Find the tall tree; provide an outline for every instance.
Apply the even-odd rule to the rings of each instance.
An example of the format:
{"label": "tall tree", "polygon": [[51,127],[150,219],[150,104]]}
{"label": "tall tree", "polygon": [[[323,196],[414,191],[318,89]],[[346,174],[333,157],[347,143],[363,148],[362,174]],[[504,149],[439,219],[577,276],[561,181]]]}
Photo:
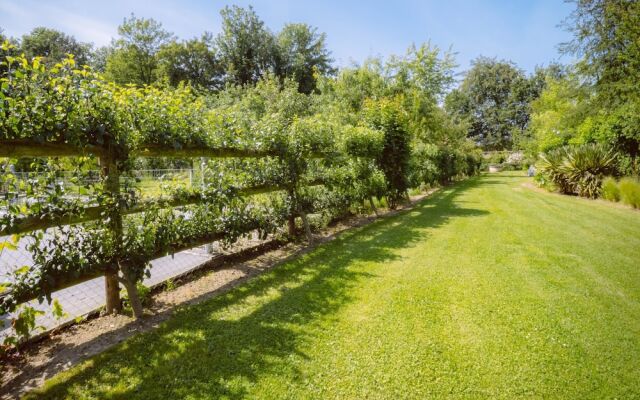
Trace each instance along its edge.
{"label": "tall tree", "polygon": [[439,48],[427,42],[418,47],[411,45],[403,57],[391,57],[386,67],[391,93],[396,94],[402,94],[404,107],[408,115],[408,122],[415,137],[425,142],[440,143],[438,136],[441,136],[442,119],[440,108],[438,104],[447,90],[454,83],[454,69],[456,65],[452,54],[448,52],[442,52]]}
{"label": "tall tree", "polygon": [[123,23],[118,28],[119,38],[112,43],[113,50],[107,58],[105,72],[108,78],[118,83],[125,84],[131,83],[140,85],[153,83],[157,80],[158,65],[157,54],[162,46],[171,42],[174,38],[173,34],[163,29],[162,24],[153,19],[137,18],[132,14],[130,18],[125,18]]}
{"label": "tall tree", "polygon": [[414,44],[410,46],[404,56],[400,57],[393,55],[387,64],[387,73],[393,80],[395,86],[401,89],[408,87],[413,87],[422,91],[434,100],[440,99],[442,95],[446,92],[455,81],[453,69],[457,66],[453,56],[450,52],[443,52],[437,46],[433,46],[429,43],[424,43],[417,48]]}
{"label": "tall tree", "polygon": [[90,66],[96,71],[105,73],[108,57],[113,53],[114,49],[110,44],[106,46],[102,46],[94,50],[91,59]]}
{"label": "tall tree", "polygon": [[224,66],[228,81],[232,83],[241,85],[254,84],[267,72],[274,69],[275,40],[273,35],[265,28],[264,23],[257,15],[252,7],[245,9],[234,5],[230,7],[226,7],[221,11],[222,21],[222,32],[217,36],[216,41],[223,67]]}
{"label": "tall tree", "polygon": [[33,29],[30,33],[23,36],[21,42],[21,48],[27,58],[42,57],[44,62],[48,64],[54,64],[67,57],[67,54],[73,54],[78,65],[86,65],[90,64],[92,45],[87,43],[78,42],[75,38],[57,30],[43,27],[38,27]]}
{"label": "tall tree", "polygon": [[560,47],[565,52],[583,57],[578,64],[579,71],[593,83],[596,95],[596,101],[592,106],[600,108],[592,129],[593,137],[598,137],[621,152],[625,173],[640,173],[640,87],[638,83],[640,79],[640,2],[636,0],[573,0],[576,6],[575,10],[565,22],[566,27],[574,34],[574,39]]}
{"label": "tall tree", "polygon": [[299,92],[308,94],[316,90],[317,75],[333,73],[332,62],[329,51],[326,47],[326,35],[318,32],[316,28],[303,23],[295,23],[293,24],[286,24],[277,36],[277,46],[278,52],[276,62],[276,72],[281,78],[288,77],[294,79],[298,84]]}
{"label": "tall tree", "polygon": [[174,87],[182,82],[189,82],[194,86],[199,88],[216,91],[222,89],[224,85],[223,78],[223,71],[212,42],[211,34],[205,33],[201,38],[180,42],[174,41],[162,47],[158,53],[159,71],[160,78],[165,80]]}
{"label": "tall tree", "polygon": [[366,59],[362,65],[351,68],[344,68],[340,70],[336,79],[323,79],[322,81],[325,87],[322,87],[322,93],[336,98],[336,102],[347,111],[347,114],[357,113],[361,111],[366,99],[371,98],[381,98],[388,92],[387,85],[387,81],[384,75],[384,67],[382,59],[378,58]]}
{"label": "tall tree", "polygon": [[579,76],[572,74],[560,77],[547,74],[545,87],[538,98],[532,102],[531,113],[531,122],[529,128],[531,139],[528,150],[532,153],[546,152],[554,148],[574,143],[581,143],[581,126],[590,113],[590,87],[581,84]]}
{"label": "tall tree", "polygon": [[469,127],[468,136],[487,150],[495,150],[508,149],[512,147],[514,134],[518,135],[526,129],[529,119],[529,102],[537,96],[525,74],[512,63],[484,57],[480,57],[473,62],[471,69],[466,75],[460,87],[452,91],[447,97],[445,103],[447,110],[459,120],[467,123]]}
{"label": "tall tree", "polygon": [[622,104],[631,98],[635,101],[640,95],[638,84],[640,80],[640,3],[636,0],[570,0],[576,5],[576,9],[565,22],[565,26],[574,34],[573,40],[562,45],[560,49],[566,53],[582,56],[582,60],[578,65],[580,71],[590,77],[596,85],[600,99],[609,105]]}

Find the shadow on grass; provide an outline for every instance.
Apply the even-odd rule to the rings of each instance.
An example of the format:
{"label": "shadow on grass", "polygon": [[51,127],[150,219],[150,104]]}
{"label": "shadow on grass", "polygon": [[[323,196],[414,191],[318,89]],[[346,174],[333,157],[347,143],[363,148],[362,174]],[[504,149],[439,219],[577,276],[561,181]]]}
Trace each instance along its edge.
{"label": "shadow on grass", "polygon": [[363,262],[384,263],[398,259],[397,250],[427,240],[429,232],[426,228],[437,228],[451,219],[484,215],[486,211],[461,207],[456,198],[464,191],[484,183],[482,178],[474,178],[445,189],[411,209],[343,234],[333,241],[319,246],[311,252],[287,262],[227,293],[181,311],[155,331],[133,337],[122,345],[104,353],[26,398],[46,398],[83,397],[121,399],[144,398],[243,398],[250,387],[264,375],[278,375],[281,381],[295,382],[303,379],[295,364],[308,357],[300,350],[307,343],[312,343],[318,324],[335,314],[340,308],[353,301],[353,287],[374,276],[356,265]]}

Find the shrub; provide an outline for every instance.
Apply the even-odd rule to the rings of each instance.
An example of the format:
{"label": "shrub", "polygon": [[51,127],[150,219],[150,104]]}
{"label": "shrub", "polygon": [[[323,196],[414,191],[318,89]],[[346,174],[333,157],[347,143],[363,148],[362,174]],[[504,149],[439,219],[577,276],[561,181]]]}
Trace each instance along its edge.
{"label": "shrub", "polygon": [[541,156],[540,172],[546,175],[550,181],[554,183],[562,194],[577,194],[582,197],[595,198],[600,194],[602,182],[605,176],[612,174],[615,170],[616,153],[599,144],[585,144],[551,151]]}
{"label": "shrub", "polygon": [[548,152],[541,155],[539,164],[538,165],[538,169],[540,172],[540,179],[544,178],[544,185],[548,187],[549,182],[554,185],[560,193],[567,194],[573,194],[573,188],[568,179],[562,166],[566,157],[566,148],[559,148]]}
{"label": "shrub", "polygon": [[595,198],[599,195],[602,182],[605,176],[615,172],[616,160],[615,153],[600,144],[586,144],[584,145],[570,147],[567,153],[567,157],[562,167],[563,168],[567,178],[579,196],[591,198]]}
{"label": "shrub", "polygon": [[608,177],[603,180],[601,191],[601,197],[607,200],[616,202],[620,200],[620,192],[617,181],[613,177]]}
{"label": "shrub", "polygon": [[383,132],[382,148],[376,160],[379,168],[384,173],[387,183],[387,196],[390,202],[389,206],[393,209],[406,197],[406,192],[409,187],[409,172],[411,151],[410,142],[411,137],[407,127],[406,114],[399,101],[385,99],[376,101],[367,100],[365,106],[365,118],[372,128]]}
{"label": "shrub", "polygon": [[619,185],[620,199],[623,203],[631,206],[635,208],[640,208],[640,181],[632,178],[627,177],[620,180]]}

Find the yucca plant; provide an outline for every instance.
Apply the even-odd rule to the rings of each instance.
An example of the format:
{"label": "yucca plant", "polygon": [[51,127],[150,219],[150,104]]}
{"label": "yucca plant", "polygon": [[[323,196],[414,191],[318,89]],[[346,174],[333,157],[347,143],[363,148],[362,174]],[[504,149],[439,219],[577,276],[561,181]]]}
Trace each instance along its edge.
{"label": "yucca plant", "polygon": [[559,148],[547,152],[540,155],[540,160],[538,164],[538,169],[541,175],[546,177],[562,194],[571,194],[574,192],[572,186],[567,178],[566,173],[563,166],[566,159],[567,151],[565,148]]}
{"label": "yucca plant", "polygon": [[585,144],[571,147],[566,149],[566,157],[560,168],[560,170],[569,183],[574,193],[582,197],[597,198],[600,193],[603,180],[606,176],[613,174],[615,170],[616,154],[610,149],[600,144]]}

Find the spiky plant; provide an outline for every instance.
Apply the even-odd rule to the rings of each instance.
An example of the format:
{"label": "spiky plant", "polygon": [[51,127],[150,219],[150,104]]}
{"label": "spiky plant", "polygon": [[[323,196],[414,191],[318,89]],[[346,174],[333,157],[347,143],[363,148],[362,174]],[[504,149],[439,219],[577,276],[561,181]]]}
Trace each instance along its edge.
{"label": "spiky plant", "polygon": [[563,166],[566,159],[567,150],[564,148],[559,148],[547,152],[540,155],[540,160],[538,163],[538,169],[541,175],[545,176],[549,181],[555,185],[559,192],[566,194],[573,194],[573,188],[566,176]]}
{"label": "spiky plant", "polygon": [[566,151],[566,157],[560,168],[561,171],[573,189],[580,197],[597,198],[600,193],[602,183],[605,177],[614,173],[615,169],[616,154],[610,149],[600,144],[585,144],[577,146],[569,147]]}

